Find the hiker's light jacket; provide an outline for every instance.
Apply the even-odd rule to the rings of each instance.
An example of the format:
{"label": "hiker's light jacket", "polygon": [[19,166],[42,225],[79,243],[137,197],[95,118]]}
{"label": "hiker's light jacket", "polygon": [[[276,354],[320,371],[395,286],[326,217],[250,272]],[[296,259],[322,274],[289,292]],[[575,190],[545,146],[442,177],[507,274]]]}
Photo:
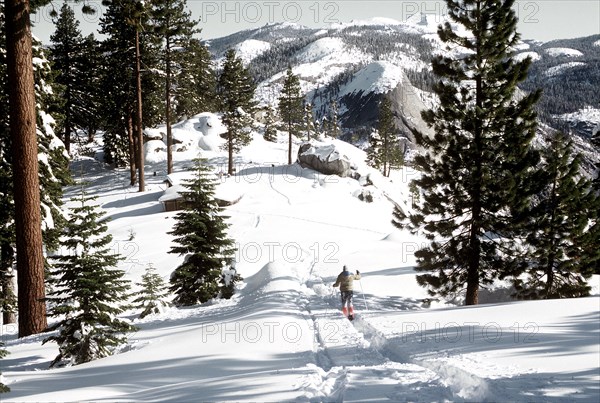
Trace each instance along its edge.
{"label": "hiker's light jacket", "polygon": [[339,286],[341,291],[353,291],[353,280],[360,280],[361,277],[360,274],[352,274],[348,271],[344,271],[339,274],[336,281],[333,285],[334,288]]}

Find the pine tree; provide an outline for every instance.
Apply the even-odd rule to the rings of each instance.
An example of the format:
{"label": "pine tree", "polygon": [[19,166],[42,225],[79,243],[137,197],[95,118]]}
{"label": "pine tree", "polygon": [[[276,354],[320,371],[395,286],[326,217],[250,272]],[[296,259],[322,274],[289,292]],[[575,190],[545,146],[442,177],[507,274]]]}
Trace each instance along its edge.
{"label": "pine tree", "polygon": [[176,115],[178,119],[195,115],[202,112],[212,112],[217,110],[216,93],[217,81],[216,74],[213,68],[212,61],[212,57],[206,45],[202,44],[199,40],[192,38],[185,45],[179,57],[181,61],[178,86],[176,90],[175,107]]}
{"label": "pine tree", "polygon": [[191,14],[185,11],[186,0],[156,0],[151,3],[151,25],[161,44],[161,62],[164,73],[164,118],[166,125],[167,149],[167,174],[172,173],[173,167],[172,151],[173,143],[171,124],[173,119],[172,112],[172,105],[173,87],[176,87],[177,79],[177,69],[179,64],[176,56],[177,50],[190,40],[193,35],[199,31],[195,29],[196,21],[191,20]]}
{"label": "pine tree", "polygon": [[389,176],[392,160],[393,150],[399,148],[397,137],[397,130],[395,126],[393,113],[391,107],[391,102],[388,97],[384,97],[381,102],[379,112],[378,131],[381,137],[382,142],[381,153],[381,158],[383,165],[383,173],[385,177]]}
{"label": "pine tree", "polygon": [[[101,85],[103,96],[101,101],[102,105],[102,124],[104,131],[103,137],[105,162],[121,167],[130,164],[130,166],[137,167],[137,140],[133,134],[133,125],[135,106],[134,61],[131,50],[133,45],[132,40],[135,34],[134,28],[126,22],[121,4],[113,1],[106,9],[100,21],[100,33],[107,37],[101,45],[101,51],[105,56],[106,62],[102,74]],[[131,174],[131,186],[137,183],[137,174],[135,170]]]}
{"label": "pine tree", "polygon": [[[38,146],[38,171],[39,175],[42,225],[42,238],[46,249],[54,249],[57,244],[57,235],[64,220],[61,209],[62,201],[62,187],[70,182],[68,170],[68,161],[64,154],[65,149],[54,134],[52,117],[47,112],[56,103],[52,80],[53,74],[41,44],[33,41],[32,52],[37,61],[34,68],[37,125],[36,134]],[[17,306],[15,293],[12,280],[14,276],[13,266],[15,261],[15,229],[14,222],[15,208],[13,194],[12,174],[13,157],[9,132],[8,89],[8,79],[5,60],[6,55],[5,48],[4,24],[0,22],[0,220],[3,224],[0,229],[0,285],[2,289],[0,296],[3,308],[4,323],[13,323]],[[0,20],[3,7],[0,3]]]}
{"label": "pine tree", "polygon": [[86,141],[90,143],[94,141],[94,136],[100,127],[102,110],[100,106],[102,97],[100,87],[104,69],[103,62],[103,58],[100,52],[101,46],[99,41],[95,38],[94,34],[90,34],[82,39],[81,48],[81,53],[79,58],[81,71],[87,73],[82,77],[81,91],[85,99],[82,103],[83,107],[79,116],[78,123],[79,128],[87,132],[87,137]]}
{"label": "pine tree", "polygon": [[341,134],[341,130],[339,126],[338,106],[336,101],[334,100],[330,103],[329,112],[328,126],[326,131],[326,135],[334,139],[340,138]]}
{"label": "pine tree", "polygon": [[526,243],[531,250],[524,265],[526,277],[521,272],[511,273],[518,297],[528,299],[572,297],[588,296],[590,288],[586,280],[594,273],[594,268],[598,258],[600,239],[590,226],[590,221],[597,208],[597,197],[593,192],[590,181],[584,178],[579,178],[581,155],[573,156],[572,143],[563,133],[556,133],[544,151],[545,163],[542,171],[548,176],[544,182],[548,184],[530,210],[525,213],[531,220]]}
{"label": "pine tree", "polygon": [[367,152],[367,160],[370,165],[378,169],[383,169],[383,176],[389,176],[392,166],[396,167],[403,164],[403,154],[398,137],[396,126],[395,126],[393,113],[391,109],[391,101],[385,96],[380,103],[379,117],[377,130],[372,131],[369,140],[369,148]]}
{"label": "pine tree", "polygon": [[7,74],[10,122],[9,126],[12,154],[20,156],[12,162],[13,178],[13,195],[15,203],[15,223],[17,259],[19,311],[19,335],[22,337],[43,332],[47,326],[46,315],[46,308],[42,301],[45,295],[44,284],[44,261],[42,245],[41,216],[40,207],[37,140],[36,135],[36,106],[32,56],[32,43],[29,0],[5,1],[5,22]]}
{"label": "pine tree", "polygon": [[166,298],[168,295],[168,289],[163,279],[156,271],[156,269],[149,263],[144,274],[142,276],[141,283],[136,283],[137,286],[141,287],[140,291],[136,294],[137,298],[133,300],[135,310],[136,309],[141,309],[140,319],[148,315],[156,313],[160,313],[161,308],[168,305]]}
{"label": "pine tree", "polygon": [[[593,182],[596,192],[600,193],[600,161],[596,163],[596,169],[594,182]],[[598,127],[596,133],[593,135],[592,140],[592,144],[595,148],[597,153],[600,154],[600,127]]]}
{"label": "pine tree", "polygon": [[233,242],[226,234],[228,226],[214,197],[215,180],[212,176],[210,169],[203,160],[195,160],[196,178],[186,184],[189,190],[183,193],[187,208],[176,216],[177,221],[171,234],[175,236],[174,242],[179,245],[172,248],[170,252],[185,256],[183,263],[176,268],[170,279],[171,289],[176,295],[174,303],[179,306],[188,306],[204,302],[216,297],[229,295],[228,291],[240,277],[236,276],[227,285],[225,280],[231,277],[229,270],[233,263],[234,253]]}
{"label": "pine tree", "polygon": [[65,230],[62,245],[66,253],[50,257],[53,263],[50,272],[50,283],[54,286],[47,299],[52,307],[50,316],[62,318],[48,330],[58,332],[45,339],[44,343],[54,340],[59,346],[59,354],[50,365],[77,365],[110,355],[114,349],[126,341],[124,334],[135,329],[131,325],[116,316],[125,310],[123,303],[128,297],[129,281],[124,279],[125,272],[115,267],[122,258],[111,250],[112,235],[106,233],[108,228],[105,220],[102,220],[103,213],[98,210],[96,206],[90,204],[95,199],[87,196],[83,190],[79,200],[81,205],[71,209],[70,218]]}
{"label": "pine tree", "polygon": [[244,67],[241,59],[237,57],[234,50],[230,49],[226,53],[222,72],[219,78],[219,88],[221,104],[221,109],[223,113],[222,121],[227,128],[226,138],[227,142],[225,146],[228,151],[228,174],[232,176],[234,172],[233,161],[233,154],[239,152],[242,147],[250,143],[251,139],[250,132],[252,121],[251,115],[255,107],[253,100],[255,86],[247,68]]}
{"label": "pine tree", "polygon": [[515,263],[512,259],[515,244],[509,240],[519,226],[516,220],[517,212],[529,204],[538,182],[533,177],[539,157],[530,145],[536,131],[536,116],[533,108],[540,92],[532,93],[517,101],[515,95],[516,85],[525,79],[531,60],[515,61],[512,56],[519,37],[516,31],[517,18],[512,8],[514,1],[446,0],[452,22],[463,26],[468,34],[463,36],[453,31],[450,22],[441,26],[438,32],[441,40],[449,46],[461,46],[464,50],[457,58],[441,55],[433,59],[433,71],[439,78],[434,88],[441,103],[435,109],[422,112],[423,119],[436,131],[432,137],[413,130],[417,143],[426,151],[415,158],[415,165],[423,174],[416,182],[421,189],[423,199],[411,221],[413,227],[422,229],[432,244],[416,252],[419,272],[424,272],[416,279],[432,293],[444,296],[455,295],[466,287],[465,304],[477,304],[479,287],[490,283],[504,270]]}
{"label": "pine tree", "polygon": [[312,103],[306,102],[304,106],[305,120],[305,128],[307,136],[307,141],[311,141],[311,133],[316,135],[316,128],[314,120],[313,111],[313,107]]}
{"label": "pine tree", "polygon": [[[106,59],[101,84],[103,94],[102,101],[102,120],[104,131],[104,147],[105,161],[120,166],[130,165],[131,186],[140,183],[140,188],[144,187],[140,182],[139,173],[143,172],[143,127],[157,125],[161,114],[162,96],[158,85],[157,66],[158,60],[154,43],[155,37],[144,26],[148,16],[141,2],[123,0],[105,1],[106,9],[100,21],[100,33],[107,37],[100,46]],[[140,71],[143,62],[144,72]],[[142,103],[144,107],[140,110]]]}
{"label": "pine tree", "polygon": [[304,114],[303,99],[301,92],[300,84],[298,76],[294,75],[290,65],[286,71],[286,75],[279,99],[279,113],[288,133],[288,164],[293,164],[292,153],[292,136],[298,136],[300,132]]}
{"label": "pine tree", "polygon": [[[62,206],[62,187],[69,183],[68,161],[65,155],[65,149],[62,143],[54,134],[54,119],[48,112],[58,103],[53,79],[54,75],[44,49],[39,42],[32,40],[30,50],[36,62],[33,66],[33,71],[35,106],[35,129],[37,148],[35,155],[39,185],[37,193],[38,200],[36,207],[40,212],[42,241],[45,248],[51,250],[55,248],[63,219]],[[0,231],[0,280],[3,293],[0,297],[3,301],[5,323],[11,323],[14,317],[12,310],[17,307],[12,285],[13,267],[15,260],[15,251],[13,247],[16,241],[15,212],[21,208],[15,205],[13,183],[15,161],[13,159],[15,154],[10,151],[12,147],[9,124],[9,76],[7,66],[6,42],[3,6],[0,2],[0,168],[0,205],[2,209],[1,217],[3,225]],[[20,335],[24,336],[31,332],[32,325],[42,330],[41,322],[21,310],[20,319],[28,323],[20,323]],[[25,309],[29,304],[38,305],[39,301],[27,301],[23,294],[29,294],[28,287],[36,283],[24,276],[19,277],[21,297],[20,309]],[[37,285],[43,290],[43,263],[41,272],[36,274]],[[23,191],[23,184],[19,182],[19,189]],[[32,251],[37,250],[32,245]]]}
{"label": "pine tree", "polygon": [[88,128],[88,121],[94,118],[96,114],[93,102],[94,96],[89,84],[89,78],[95,74],[94,66],[89,63],[94,60],[83,45],[91,45],[84,41],[79,28],[79,24],[71,7],[65,2],[60,10],[60,14],[56,22],[56,29],[50,38],[53,45],[51,49],[50,59],[57,74],[56,81],[60,86],[60,96],[63,101],[60,109],[63,119],[62,126],[63,140],[66,150],[70,153],[71,136],[74,131],[78,129]]}
{"label": "pine tree", "polygon": [[273,142],[277,142],[277,134],[276,115],[276,111],[272,105],[267,105],[265,115],[265,119],[264,132],[263,136],[266,141]]}
{"label": "pine tree", "polygon": [[368,165],[379,170],[383,165],[381,149],[382,151],[382,139],[377,129],[373,129],[369,135],[369,147],[367,150],[367,159],[366,161]]}

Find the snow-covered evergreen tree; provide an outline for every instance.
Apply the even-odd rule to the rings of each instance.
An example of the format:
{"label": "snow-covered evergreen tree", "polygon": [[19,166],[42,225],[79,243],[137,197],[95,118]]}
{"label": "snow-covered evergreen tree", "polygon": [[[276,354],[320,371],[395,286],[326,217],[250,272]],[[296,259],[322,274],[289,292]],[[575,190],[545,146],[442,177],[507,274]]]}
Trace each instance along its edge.
{"label": "snow-covered evergreen tree", "polygon": [[226,53],[222,72],[219,78],[219,89],[221,108],[223,113],[222,122],[227,128],[227,133],[225,134],[227,141],[224,146],[228,151],[228,174],[232,176],[234,172],[233,161],[233,155],[238,152],[251,141],[250,131],[252,123],[252,115],[255,107],[253,99],[255,89],[255,85],[248,69],[243,66],[242,60],[238,57],[233,49],[229,49]]}
{"label": "snow-covered evergreen tree", "polygon": [[38,142],[39,178],[41,192],[42,222],[43,239],[45,247],[50,250],[54,250],[58,245],[58,238],[64,222],[62,207],[63,187],[73,182],[68,168],[69,157],[62,142],[54,133],[55,121],[48,111],[57,104],[53,81],[54,73],[51,68],[51,64],[46,56],[46,51],[40,42],[33,41],[33,50],[37,63],[34,64],[34,74],[36,85],[37,128],[36,130]]}
{"label": "snow-covered evergreen tree", "polygon": [[339,125],[339,111],[338,105],[336,100],[332,100],[329,107],[329,113],[327,129],[325,132],[326,135],[334,139],[340,138],[341,134],[341,129]]}
{"label": "snow-covered evergreen tree", "polygon": [[377,169],[381,169],[382,165],[381,154],[382,140],[380,135],[377,129],[373,129],[369,135],[369,146],[367,150],[367,158],[366,163],[370,166]]}
{"label": "snow-covered evergreen tree", "polygon": [[271,105],[266,106],[264,130],[263,136],[266,141],[275,142],[277,141],[277,134],[276,113],[276,109]]}
{"label": "snow-covered evergreen tree", "polygon": [[94,198],[86,196],[84,190],[78,201],[82,204],[72,208],[62,239],[62,253],[51,257],[50,279],[53,289],[47,298],[51,307],[50,316],[60,318],[49,330],[58,332],[45,339],[44,343],[52,341],[59,345],[59,354],[50,365],[76,365],[113,354],[114,349],[126,341],[125,334],[134,330],[133,326],[118,317],[127,307],[126,303],[130,286],[129,281],[124,278],[125,272],[115,267],[122,258],[111,249],[112,236],[107,233],[107,223],[101,218],[104,214],[94,205],[90,205]]}
{"label": "snow-covered evergreen tree", "polygon": [[214,197],[214,192],[216,179],[204,161],[197,159],[195,163],[196,177],[185,185],[190,189],[183,193],[186,203],[186,209],[177,214],[174,229],[169,233],[175,236],[174,242],[179,245],[172,247],[170,252],[184,256],[184,262],[173,271],[170,281],[171,285],[171,291],[175,293],[174,303],[179,306],[188,306],[204,302],[214,298],[231,296],[230,291],[240,276],[232,276],[230,271],[234,262],[234,244],[227,234],[228,226]]}
{"label": "snow-covered evergreen tree", "polygon": [[288,133],[288,164],[293,164],[292,151],[292,140],[293,136],[298,136],[301,130],[304,115],[303,96],[301,92],[300,84],[298,76],[293,73],[291,66],[289,66],[286,72],[285,78],[279,99],[279,114],[283,123],[283,127]]}
{"label": "snow-covered evergreen tree", "polygon": [[134,308],[142,310],[139,318],[143,318],[148,315],[156,313],[160,313],[161,309],[169,304],[167,300],[169,293],[167,286],[163,279],[156,271],[157,270],[150,263],[146,269],[145,273],[142,275],[141,282],[136,284],[137,286],[141,287],[140,291],[136,293],[137,298],[133,299]]}
{"label": "snow-covered evergreen tree", "polygon": [[593,193],[590,180],[580,177],[580,155],[573,156],[572,143],[563,133],[556,133],[544,151],[545,162],[543,169],[548,184],[530,210],[524,212],[530,219],[526,243],[531,249],[523,265],[525,276],[518,268],[512,275],[518,297],[527,299],[577,297],[588,295],[590,288],[587,281],[593,273],[598,258],[600,239],[590,224],[590,219],[594,219],[598,208],[598,197]]}
{"label": "snow-covered evergreen tree", "polygon": [[533,177],[540,157],[531,146],[537,126],[534,104],[540,96],[538,91],[516,100],[517,84],[525,79],[531,59],[518,61],[512,57],[520,37],[516,31],[517,18],[513,9],[514,0],[485,1],[481,0],[447,0],[449,16],[453,23],[464,27],[465,34],[455,30],[449,21],[439,28],[438,35],[449,49],[459,47],[465,49],[458,56],[456,52],[437,56],[433,61],[433,71],[439,78],[434,89],[441,103],[433,109],[422,113],[423,118],[436,132],[432,136],[413,130],[416,142],[426,150],[413,161],[423,175],[416,182],[421,189],[423,199],[411,221],[414,227],[422,230],[431,241],[430,245],[417,252],[418,270],[425,273],[418,276],[418,282],[433,294],[455,296],[465,290],[466,305],[477,304],[479,287],[490,283],[514,263],[512,250],[516,244],[509,239],[519,227],[514,213],[529,204],[539,182]]}
{"label": "snow-covered evergreen tree", "polygon": [[316,136],[316,127],[314,119],[313,110],[313,104],[307,101],[304,105],[304,116],[305,114],[304,120],[305,128],[307,139],[309,142],[313,136]]}
{"label": "snow-covered evergreen tree", "polygon": [[12,154],[10,148],[8,90],[8,80],[6,67],[7,63],[5,45],[3,3],[0,3],[0,224],[0,271],[0,302],[2,310],[5,315],[16,312],[16,302],[12,285],[14,257],[14,244],[15,240],[13,186],[11,169]]}

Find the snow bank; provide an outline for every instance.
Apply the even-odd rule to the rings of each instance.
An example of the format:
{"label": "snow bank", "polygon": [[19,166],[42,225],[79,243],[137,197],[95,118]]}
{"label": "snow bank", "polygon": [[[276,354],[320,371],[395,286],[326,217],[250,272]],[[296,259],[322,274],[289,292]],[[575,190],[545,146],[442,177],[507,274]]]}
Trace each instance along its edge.
{"label": "snow bank", "polygon": [[167,160],[167,147],[165,143],[161,140],[149,140],[144,144],[145,160],[146,163],[159,163]]}

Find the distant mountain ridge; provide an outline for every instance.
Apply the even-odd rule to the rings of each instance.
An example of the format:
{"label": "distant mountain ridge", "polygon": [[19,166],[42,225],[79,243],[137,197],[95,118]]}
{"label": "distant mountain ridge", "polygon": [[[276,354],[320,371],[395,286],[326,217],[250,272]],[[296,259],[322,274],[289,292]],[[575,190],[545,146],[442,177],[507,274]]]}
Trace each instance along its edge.
{"label": "distant mountain ridge", "polygon": [[[377,121],[378,103],[384,94],[391,93],[398,125],[410,145],[412,139],[408,126],[428,130],[420,118],[420,111],[436,103],[431,89],[435,79],[431,72],[431,60],[434,55],[446,51],[437,36],[437,26],[442,22],[439,17],[424,14],[414,16],[401,22],[385,18],[334,24],[327,29],[314,29],[295,24],[272,24],[208,41],[211,50],[217,59],[229,48],[235,48],[249,67],[258,84],[257,97],[261,104],[276,104],[285,71],[290,64],[299,77],[307,101],[311,102],[316,119],[320,120],[329,113],[329,106],[333,100],[339,105],[339,119],[346,137],[363,141]],[[525,92],[540,88],[544,91],[539,106],[539,117],[547,126],[568,131],[581,138],[582,150],[590,161],[597,157],[587,149],[586,144],[593,133],[600,129],[600,113],[589,113],[600,109],[600,34],[589,37],[559,40],[545,43],[524,40],[516,49],[518,58],[531,57],[533,61],[528,78],[521,86]]]}

